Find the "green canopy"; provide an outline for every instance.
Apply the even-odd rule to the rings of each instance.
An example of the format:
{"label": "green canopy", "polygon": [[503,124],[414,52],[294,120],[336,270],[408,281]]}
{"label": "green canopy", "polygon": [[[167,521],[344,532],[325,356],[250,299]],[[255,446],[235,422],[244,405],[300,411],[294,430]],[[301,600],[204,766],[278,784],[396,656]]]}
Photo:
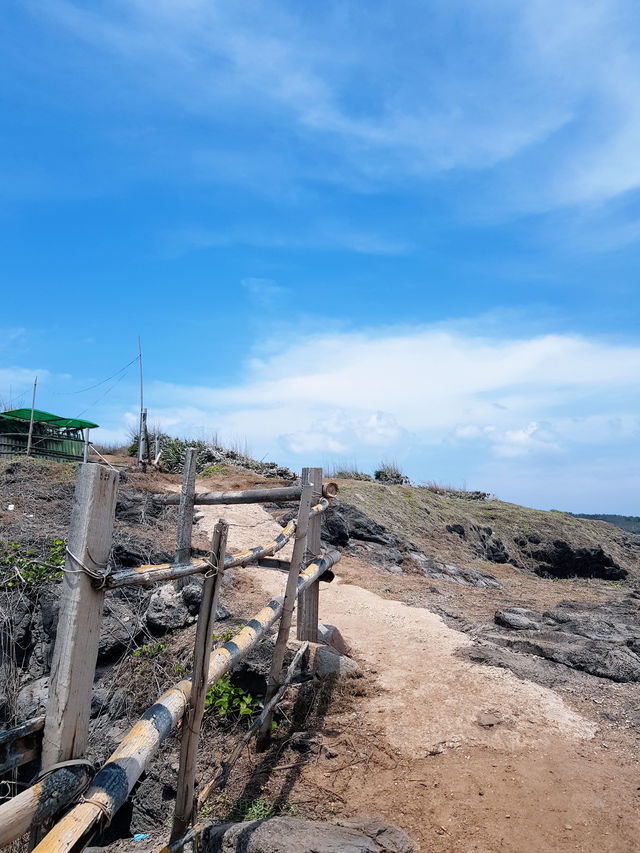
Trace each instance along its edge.
{"label": "green canopy", "polygon": [[[59,429],[86,429],[97,428],[99,425],[95,423],[75,418],[65,418],[46,412],[39,410],[33,410],[34,422],[45,423]],[[21,408],[0,413],[0,418],[13,419],[29,422],[31,418],[31,409],[27,408]]]}

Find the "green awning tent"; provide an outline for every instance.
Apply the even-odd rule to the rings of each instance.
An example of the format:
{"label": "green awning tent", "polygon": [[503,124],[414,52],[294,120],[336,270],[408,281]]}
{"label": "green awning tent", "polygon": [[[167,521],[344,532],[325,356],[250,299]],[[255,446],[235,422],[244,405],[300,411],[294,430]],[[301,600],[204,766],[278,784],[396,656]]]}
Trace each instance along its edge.
{"label": "green awning tent", "polygon": [[[39,410],[34,410],[33,415],[34,425],[31,452],[33,456],[46,458],[58,461],[80,461],[83,457],[84,436],[82,431],[99,427],[96,423],[76,418],[67,418]],[[26,455],[31,409],[21,408],[0,413],[0,456]]]}

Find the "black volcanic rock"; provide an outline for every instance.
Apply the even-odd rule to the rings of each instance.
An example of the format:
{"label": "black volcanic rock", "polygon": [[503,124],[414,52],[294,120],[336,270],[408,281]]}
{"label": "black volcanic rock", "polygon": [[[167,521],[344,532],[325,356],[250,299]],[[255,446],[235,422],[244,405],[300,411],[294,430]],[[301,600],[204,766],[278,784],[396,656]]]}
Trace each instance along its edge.
{"label": "black volcanic rock", "polygon": [[609,580],[620,580],[628,577],[628,572],[615,563],[612,558],[603,551],[602,547],[584,548],[574,548],[564,541],[555,539],[553,542],[530,552],[531,557],[540,563],[535,569],[537,574],[543,577],[562,578],[577,577],[594,578],[601,578]]}

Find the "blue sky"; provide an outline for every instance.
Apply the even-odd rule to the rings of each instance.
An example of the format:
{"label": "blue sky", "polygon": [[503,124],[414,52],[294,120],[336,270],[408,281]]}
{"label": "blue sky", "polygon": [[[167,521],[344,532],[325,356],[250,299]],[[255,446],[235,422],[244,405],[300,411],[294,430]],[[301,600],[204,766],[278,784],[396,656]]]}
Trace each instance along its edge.
{"label": "blue sky", "polygon": [[34,374],[39,378],[38,406],[65,415],[84,414],[102,424],[95,440],[119,440],[137,415],[137,367],[88,392],[134,358],[142,336],[148,416],[170,432],[189,436],[217,434],[293,467],[347,461],[369,471],[382,459],[395,459],[416,482],[435,480],[494,492],[504,499],[546,508],[640,514],[640,361],[638,276],[640,249],[640,25],[636,4],[622,0],[450,0],[439,2],[214,2],[210,0],[137,0],[85,3],[68,0],[6,0],[0,34],[0,169],[3,312],[0,322],[0,400],[27,406]]}

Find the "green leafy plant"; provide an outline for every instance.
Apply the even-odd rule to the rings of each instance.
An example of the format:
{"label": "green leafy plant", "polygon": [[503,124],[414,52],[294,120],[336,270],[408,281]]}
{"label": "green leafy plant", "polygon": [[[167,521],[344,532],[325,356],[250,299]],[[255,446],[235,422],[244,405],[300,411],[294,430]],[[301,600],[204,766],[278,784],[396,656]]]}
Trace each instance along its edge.
{"label": "green leafy plant", "polygon": [[55,538],[49,544],[49,554],[44,560],[38,559],[36,551],[32,549],[24,550],[22,545],[14,542],[0,543],[0,583],[8,588],[21,584],[41,585],[62,578],[65,559],[66,544],[64,540]]}
{"label": "green leafy plant", "polygon": [[213,476],[219,474],[224,473],[226,467],[221,463],[215,463],[206,466],[200,473],[198,476],[200,478],[204,478]]}
{"label": "green leafy plant", "polygon": [[212,641],[215,645],[215,643],[224,644],[232,640],[233,636],[244,628],[245,626],[242,624],[233,630],[227,630],[219,634],[212,634]]}
{"label": "green leafy plant", "polygon": [[272,816],[275,811],[275,805],[267,800],[260,798],[253,800],[242,798],[233,807],[229,815],[230,820],[235,822],[259,820],[263,820]]}
{"label": "green leafy plant", "polygon": [[163,651],[168,646],[167,642],[158,642],[158,643],[146,645],[147,644],[141,646],[133,652],[133,656],[136,657],[150,659],[155,657]]}
{"label": "green leafy plant", "polygon": [[205,713],[214,708],[219,716],[225,717],[229,716],[244,717],[249,717],[257,711],[259,703],[249,692],[232,684],[227,673],[215,683],[207,692],[205,699]]}

